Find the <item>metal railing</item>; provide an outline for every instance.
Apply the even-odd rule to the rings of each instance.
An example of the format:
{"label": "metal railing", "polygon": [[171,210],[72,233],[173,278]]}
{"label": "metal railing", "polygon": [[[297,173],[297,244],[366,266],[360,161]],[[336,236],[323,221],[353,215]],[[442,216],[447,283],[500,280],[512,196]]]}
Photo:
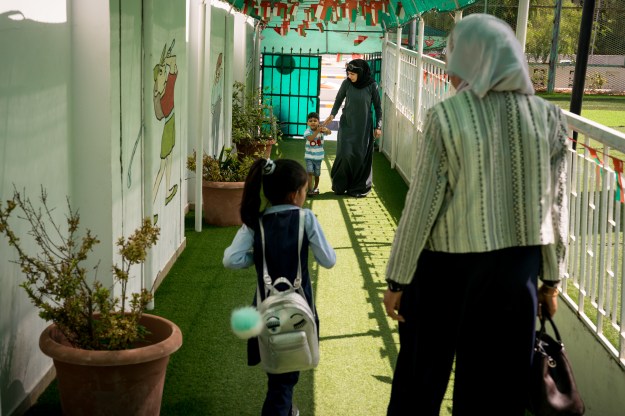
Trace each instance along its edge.
{"label": "metal railing", "polygon": [[[599,340],[625,368],[625,307],[625,293],[622,289],[625,282],[625,192],[618,183],[625,185],[625,178],[621,179],[625,155],[625,134],[565,111],[569,128],[570,148],[569,178],[570,206],[569,250],[566,275],[564,280],[562,297],[577,313],[581,319],[597,336]],[[402,48],[398,49],[393,42],[384,42],[382,80],[384,95],[384,139],[380,148],[408,184],[421,137],[424,118],[429,108],[452,94],[444,62],[427,56],[420,58],[416,52]]]}

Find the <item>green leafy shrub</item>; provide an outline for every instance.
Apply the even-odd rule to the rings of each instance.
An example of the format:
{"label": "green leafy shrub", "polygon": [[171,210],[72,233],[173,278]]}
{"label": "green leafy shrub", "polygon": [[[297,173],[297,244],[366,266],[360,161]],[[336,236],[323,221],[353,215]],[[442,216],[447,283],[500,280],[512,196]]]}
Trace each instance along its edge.
{"label": "green leafy shrub", "polygon": [[246,92],[245,84],[237,81],[233,84],[232,107],[232,140],[235,145],[240,144],[253,144],[257,143],[266,144],[272,140],[280,141],[282,134],[279,125],[278,118],[274,115],[272,106],[270,101],[262,96],[262,92],[261,88],[255,89],[251,92]]}
{"label": "green leafy shrub", "polygon": [[[202,178],[206,181],[219,182],[244,182],[250,169],[255,160],[253,157],[239,157],[236,151],[231,148],[222,148],[219,157],[210,156],[204,153],[203,158]],[[196,171],[196,151],[192,155],[188,156],[187,163],[187,168],[191,171]]]}
{"label": "green leafy shrub", "polygon": [[[98,265],[89,269],[85,264],[94,248],[100,241],[87,228],[84,232],[79,228],[80,220],[79,212],[72,209],[68,199],[68,212],[64,229],[56,224],[51,214],[52,209],[48,207],[46,191],[41,189],[41,207],[37,208],[16,189],[12,199],[7,200],[4,206],[0,200],[0,233],[5,235],[10,246],[14,247],[18,255],[17,263],[25,276],[25,281],[20,286],[24,288],[30,300],[39,310],[39,316],[46,321],[52,321],[74,347],[91,350],[119,350],[132,348],[145,337],[147,330],[138,323],[145,308],[152,298],[152,293],[144,288],[138,293],[128,293],[127,287],[131,266],[144,263],[149,249],[157,242],[160,231],[148,218],[129,238],[120,237],[116,244],[121,256],[121,265],[114,265],[112,270],[114,283],[121,285],[121,296],[113,296],[113,288],[105,287],[97,278]],[[30,223],[29,233],[40,250],[37,254],[28,254],[11,227],[9,219],[16,208],[22,213],[17,217]]]}

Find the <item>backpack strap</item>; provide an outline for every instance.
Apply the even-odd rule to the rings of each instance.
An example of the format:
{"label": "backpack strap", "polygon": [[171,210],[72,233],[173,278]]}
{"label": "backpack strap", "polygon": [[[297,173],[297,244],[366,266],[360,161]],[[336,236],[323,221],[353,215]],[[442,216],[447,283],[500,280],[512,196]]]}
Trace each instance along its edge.
{"label": "backpack strap", "polygon": [[[287,283],[293,289],[298,290],[301,295],[305,297],[301,286],[302,282],[301,259],[301,252],[305,227],[305,214],[304,210],[300,209],[299,214],[298,250],[298,266],[297,275],[293,285],[291,285],[288,279],[282,277],[273,282],[271,277],[268,272],[265,253],[265,237],[262,216],[259,220],[261,237],[261,242],[263,258],[263,279],[265,287],[265,298],[269,295],[270,290],[275,283]],[[259,295],[260,291],[257,286],[257,305],[261,304],[260,303]]]}

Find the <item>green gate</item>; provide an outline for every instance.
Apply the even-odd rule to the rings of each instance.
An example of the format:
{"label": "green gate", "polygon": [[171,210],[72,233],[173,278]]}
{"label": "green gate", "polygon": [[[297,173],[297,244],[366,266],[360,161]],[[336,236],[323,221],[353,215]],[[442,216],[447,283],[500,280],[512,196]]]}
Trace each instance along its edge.
{"label": "green gate", "polygon": [[[374,53],[366,54],[362,57],[368,64],[370,68],[372,78],[375,80],[379,87],[380,98],[384,97],[380,82],[381,78],[382,56],[381,52],[379,53]],[[377,122],[374,109],[372,104],[373,123],[375,127]]]}
{"label": "green gate", "polygon": [[380,53],[376,53],[364,54],[363,58],[368,64],[370,68],[372,76],[376,82],[380,87],[381,73],[381,51]]}
{"label": "green gate", "polygon": [[273,53],[263,52],[262,57],[262,84],[263,96],[269,99],[273,107],[274,114],[279,118],[281,130],[286,137],[303,136],[306,128],[306,115],[311,112],[319,112],[320,104],[321,56],[312,54],[295,54]]}

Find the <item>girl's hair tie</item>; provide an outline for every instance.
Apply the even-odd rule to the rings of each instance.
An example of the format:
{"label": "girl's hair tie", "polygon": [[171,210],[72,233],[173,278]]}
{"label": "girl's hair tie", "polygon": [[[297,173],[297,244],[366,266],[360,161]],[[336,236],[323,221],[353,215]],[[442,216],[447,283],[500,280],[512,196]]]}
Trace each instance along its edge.
{"label": "girl's hair tie", "polygon": [[263,168],[262,169],[262,174],[265,175],[271,175],[275,170],[275,168],[276,166],[274,161],[270,159],[267,159],[265,164]]}

